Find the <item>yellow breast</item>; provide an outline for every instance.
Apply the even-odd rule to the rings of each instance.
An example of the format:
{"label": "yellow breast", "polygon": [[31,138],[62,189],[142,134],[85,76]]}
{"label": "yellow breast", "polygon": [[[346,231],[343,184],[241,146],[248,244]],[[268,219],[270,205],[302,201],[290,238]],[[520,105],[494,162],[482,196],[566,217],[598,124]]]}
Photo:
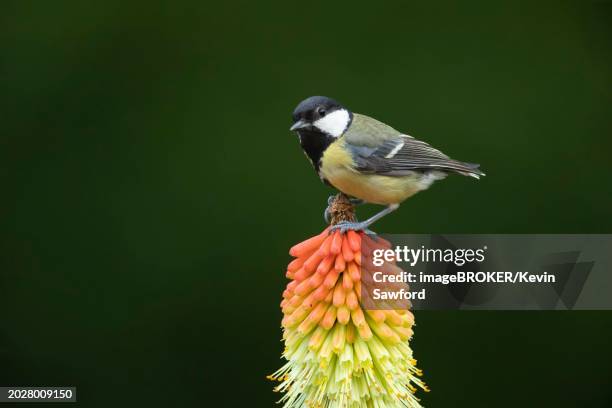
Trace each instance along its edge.
{"label": "yellow breast", "polygon": [[370,203],[386,205],[403,201],[420,190],[416,177],[393,177],[370,174],[361,174],[354,169],[354,164],[349,152],[343,148],[344,141],[340,140],[328,147],[323,154],[319,171],[321,176],[337,189],[350,196],[358,198]]}

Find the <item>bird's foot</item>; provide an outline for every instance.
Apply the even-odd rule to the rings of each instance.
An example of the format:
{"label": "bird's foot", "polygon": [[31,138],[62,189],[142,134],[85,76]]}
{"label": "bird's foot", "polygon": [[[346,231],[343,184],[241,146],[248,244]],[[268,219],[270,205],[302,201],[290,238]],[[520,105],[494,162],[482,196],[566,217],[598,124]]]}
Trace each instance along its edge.
{"label": "bird's foot", "polygon": [[331,223],[330,222],[331,216],[331,210],[332,204],[334,201],[336,197],[336,195],[333,195],[329,196],[327,201],[328,203],[323,215],[324,215],[324,219],[327,224]]}
{"label": "bird's foot", "polygon": [[326,224],[328,224],[330,223],[331,215],[330,209],[330,205],[328,205],[328,206],[325,210],[323,216],[324,214],[324,219]]}
{"label": "bird's foot", "polygon": [[345,233],[350,230],[357,231],[362,231],[366,234],[372,238],[374,238],[378,235],[376,233],[368,229],[370,223],[364,222],[352,222],[344,221],[335,225],[330,228],[330,233],[337,231],[340,231],[341,233]]}

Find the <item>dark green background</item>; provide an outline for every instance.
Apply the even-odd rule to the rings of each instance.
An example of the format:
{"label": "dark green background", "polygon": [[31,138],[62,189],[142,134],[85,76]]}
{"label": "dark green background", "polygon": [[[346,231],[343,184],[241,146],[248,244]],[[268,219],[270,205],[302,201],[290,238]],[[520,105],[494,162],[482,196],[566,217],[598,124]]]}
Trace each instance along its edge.
{"label": "dark green background", "polygon": [[[405,203],[399,211],[375,225],[379,232],[405,233],[609,233],[612,227],[611,130],[612,7],[610,2],[386,2],[230,2],[3,1],[0,12],[0,228],[0,385],[75,385],[82,407],[136,406],[271,406],[278,397],[264,378],[281,364],[280,301],[289,246],[323,229],[321,214],[330,190],[321,184],[288,129],[294,105],[309,95],[324,94],[423,139],[459,159],[481,163],[488,176],[481,181],[453,176]],[[608,312],[418,312],[413,348],[432,391],[423,400],[428,407],[603,406],[612,399],[612,314]],[[376,208],[361,209],[362,217]]]}

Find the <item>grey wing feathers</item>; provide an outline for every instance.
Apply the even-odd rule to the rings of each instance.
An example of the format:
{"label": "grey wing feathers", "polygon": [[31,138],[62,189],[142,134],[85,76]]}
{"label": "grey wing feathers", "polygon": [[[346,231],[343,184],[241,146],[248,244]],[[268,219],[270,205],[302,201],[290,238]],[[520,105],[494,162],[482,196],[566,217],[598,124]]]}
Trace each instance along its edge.
{"label": "grey wing feathers", "polygon": [[448,172],[455,172],[460,174],[477,178],[485,174],[478,169],[479,164],[466,163],[451,159],[440,151],[423,142],[406,135],[402,135],[389,139],[376,147],[357,146],[347,143],[352,151],[357,170],[363,173],[379,174],[391,176],[402,176],[410,174],[416,171],[423,171],[436,170]]}

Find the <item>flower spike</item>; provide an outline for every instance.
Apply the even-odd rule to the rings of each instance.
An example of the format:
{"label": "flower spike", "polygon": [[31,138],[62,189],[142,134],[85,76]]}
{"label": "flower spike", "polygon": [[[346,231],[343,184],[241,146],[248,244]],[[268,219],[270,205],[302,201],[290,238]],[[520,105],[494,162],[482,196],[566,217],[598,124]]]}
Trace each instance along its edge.
{"label": "flower spike", "polygon": [[379,238],[375,242],[363,232],[350,230],[346,232],[336,231],[329,233],[329,227],[320,234],[292,247],[289,253],[294,257],[287,269],[287,276],[291,281],[284,292],[281,305],[284,316],[282,322],[286,364],[268,378],[280,382],[274,390],[284,394],[280,400],[284,408],[319,407],[324,408],[421,407],[415,393],[418,388],[429,391],[421,379],[422,372],[418,369],[408,342],[413,333],[414,317],[409,310],[363,310],[361,260],[368,255],[361,250],[387,244]]}

